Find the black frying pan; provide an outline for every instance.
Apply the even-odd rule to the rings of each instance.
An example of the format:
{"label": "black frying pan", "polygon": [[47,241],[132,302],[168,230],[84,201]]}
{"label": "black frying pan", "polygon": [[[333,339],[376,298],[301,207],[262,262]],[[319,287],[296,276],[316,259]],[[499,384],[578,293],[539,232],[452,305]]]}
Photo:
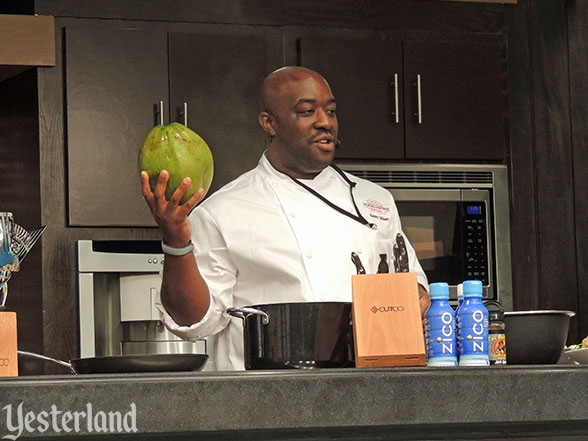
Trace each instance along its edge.
{"label": "black frying pan", "polygon": [[202,354],[164,354],[130,355],[104,356],[73,359],[67,362],[38,354],[19,350],[18,355],[27,356],[53,362],[69,368],[75,374],[129,373],[164,372],[197,371],[202,369],[208,358],[208,355]]}

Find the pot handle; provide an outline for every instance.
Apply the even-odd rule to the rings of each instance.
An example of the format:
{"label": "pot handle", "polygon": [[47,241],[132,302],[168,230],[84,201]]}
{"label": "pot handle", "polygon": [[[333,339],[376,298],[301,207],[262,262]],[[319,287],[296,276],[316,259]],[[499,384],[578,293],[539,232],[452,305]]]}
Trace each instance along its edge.
{"label": "pot handle", "polygon": [[77,374],[76,370],[73,368],[72,364],[67,362],[49,357],[31,352],[26,351],[18,350],[16,354],[30,357],[48,361],[64,366],[69,368],[73,374]]}
{"label": "pot handle", "polygon": [[262,317],[262,323],[265,325],[269,324],[269,315],[265,312],[254,308],[248,307],[231,307],[226,309],[226,313],[234,317],[241,318],[244,322],[247,317],[253,314],[258,315]]}

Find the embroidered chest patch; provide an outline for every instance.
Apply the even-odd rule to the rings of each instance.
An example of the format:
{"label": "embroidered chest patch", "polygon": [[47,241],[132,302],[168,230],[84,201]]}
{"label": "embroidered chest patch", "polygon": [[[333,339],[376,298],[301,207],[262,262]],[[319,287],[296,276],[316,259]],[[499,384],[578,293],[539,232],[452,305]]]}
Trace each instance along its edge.
{"label": "embroidered chest patch", "polygon": [[383,221],[389,221],[389,216],[390,208],[378,201],[370,199],[363,201],[363,205],[369,212],[370,217],[379,219]]}

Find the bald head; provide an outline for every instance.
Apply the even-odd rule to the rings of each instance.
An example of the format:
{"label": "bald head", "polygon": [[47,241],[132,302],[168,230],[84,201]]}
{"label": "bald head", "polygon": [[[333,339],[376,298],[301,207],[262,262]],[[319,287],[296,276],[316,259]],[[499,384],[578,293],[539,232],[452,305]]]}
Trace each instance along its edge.
{"label": "bald head", "polygon": [[278,69],[269,74],[263,81],[261,87],[259,95],[259,100],[260,112],[271,110],[275,107],[276,101],[281,99],[288,85],[297,82],[310,78],[313,78],[318,81],[322,82],[329,88],[327,81],[317,72],[307,68],[298,66],[287,66]]}
{"label": "bald head", "polygon": [[290,66],[276,70],[266,77],[262,84],[259,99],[261,110],[258,116],[259,123],[268,136],[267,151],[267,158],[274,168],[295,178],[311,179],[332,162],[337,141],[338,129],[335,99],[327,82],[320,74],[307,68]]}

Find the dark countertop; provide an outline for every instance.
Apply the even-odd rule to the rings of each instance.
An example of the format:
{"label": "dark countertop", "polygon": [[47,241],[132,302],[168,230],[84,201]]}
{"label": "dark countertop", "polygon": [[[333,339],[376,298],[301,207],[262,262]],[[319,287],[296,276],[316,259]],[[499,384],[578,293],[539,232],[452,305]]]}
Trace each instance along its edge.
{"label": "dark countertop", "polygon": [[[482,368],[405,368],[333,369],[293,371],[204,372],[157,374],[74,375],[9,378],[0,379],[0,437],[18,434],[8,426],[17,426],[18,407],[22,402],[22,415],[29,413],[31,431],[24,430],[19,439],[109,439],[93,430],[89,433],[85,416],[78,415],[80,423],[76,432],[73,420],[66,424],[72,431],[55,433],[50,413],[60,411],[57,429],[63,430],[61,423],[64,412],[86,412],[90,402],[94,418],[118,411],[122,417],[136,405],[136,431],[129,439],[257,440],[286,439],[290,440],[497,439],[512,439],[524,435],[556,440],[588,440],[588,366],[551,365],[547,366],[497,366]],[[47,430],[43,433],[39,416],[49,421]],[[111,439],[128,439],[117,433]],[[129,413],[126,427],[133,427]],[[9,409],[13,415],[9,423]]]}

